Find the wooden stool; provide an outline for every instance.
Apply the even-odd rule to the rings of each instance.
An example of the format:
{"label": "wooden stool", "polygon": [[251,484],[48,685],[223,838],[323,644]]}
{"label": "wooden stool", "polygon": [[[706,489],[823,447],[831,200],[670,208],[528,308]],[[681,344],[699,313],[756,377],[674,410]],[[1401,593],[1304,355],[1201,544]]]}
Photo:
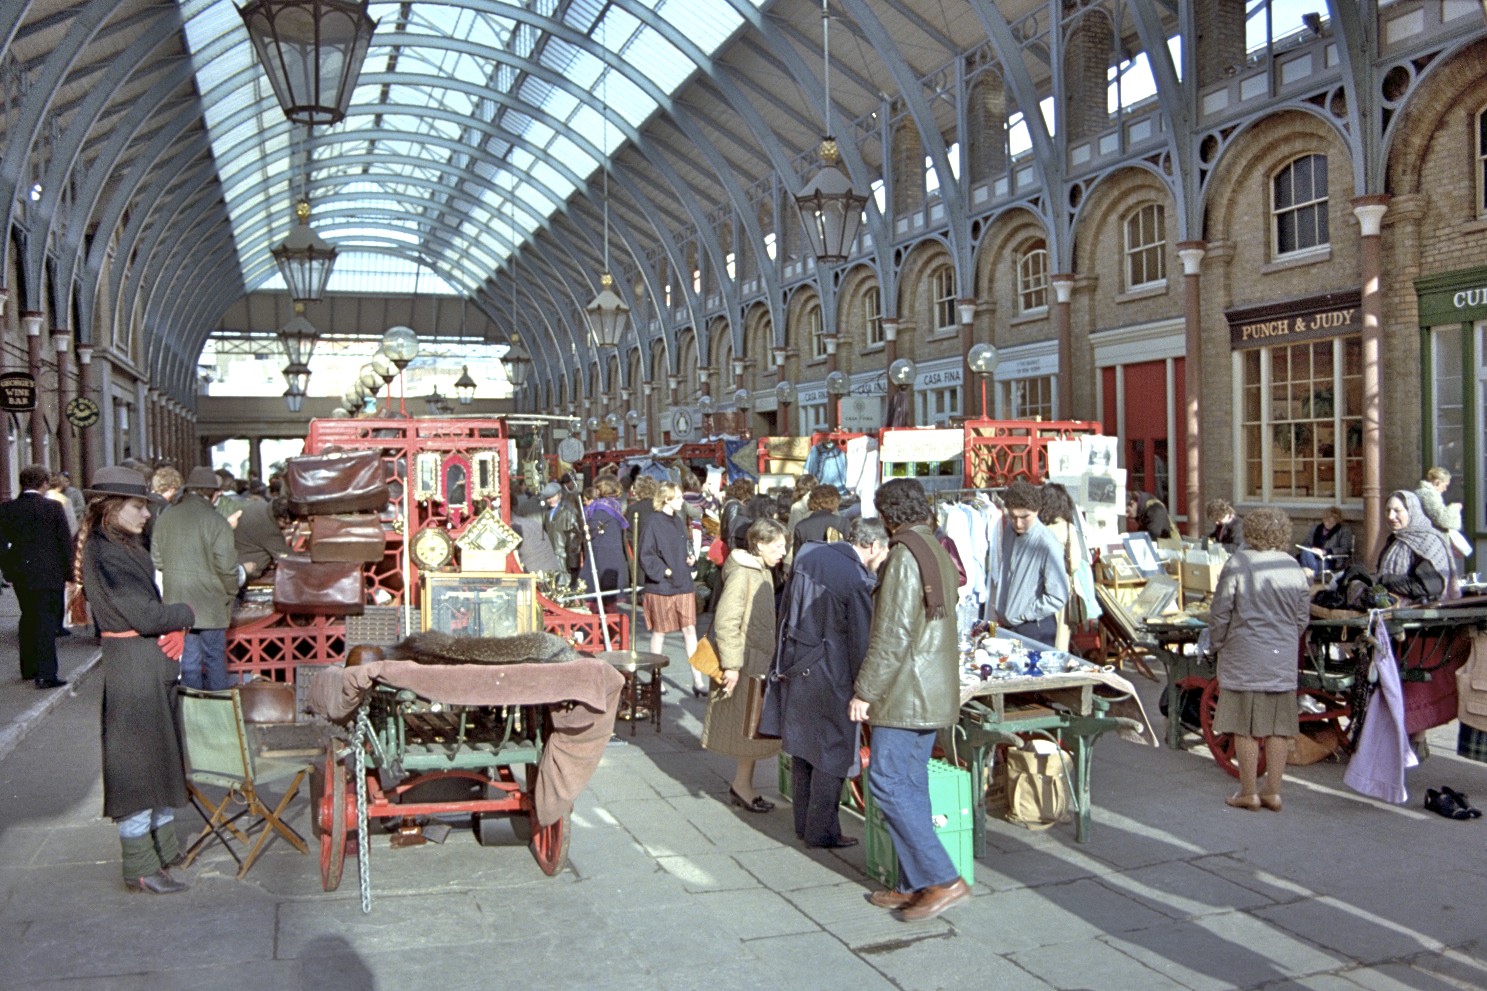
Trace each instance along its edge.
{"label": "wooden stool", "polygon": [[[669,665],[669,659],[664,654],[636,651],[602,651],[595,656],[608,662],[621,672],[625,680],[622,690],[616,719],[631,722],[631,737],[635,735],[637,722],[649,719],[658,733],[661,725],[661,679],[660,670]],[[641,679],[640,674],[649,672],[648,679]]]}

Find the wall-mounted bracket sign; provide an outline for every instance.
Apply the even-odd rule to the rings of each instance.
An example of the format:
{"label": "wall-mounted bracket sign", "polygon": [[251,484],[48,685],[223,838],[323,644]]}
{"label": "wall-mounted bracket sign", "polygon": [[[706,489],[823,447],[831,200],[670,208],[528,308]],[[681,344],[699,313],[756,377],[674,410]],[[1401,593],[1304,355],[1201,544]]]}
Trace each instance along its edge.
{"label": "wall-mounted bracket sign", "polygon": [[36,385],[34,377],[27,372],[12,371],[0,373],[0,410],[8,412],[27,412],[36,409]]}
{"label": "wall-mounted bracket sign", "polygon": [[75,428],[83,429],[94,425],[99,421],[101,414],[100,406],[92,399],[85,397],[76,397],[67,403],[64,411],[67,419]]}

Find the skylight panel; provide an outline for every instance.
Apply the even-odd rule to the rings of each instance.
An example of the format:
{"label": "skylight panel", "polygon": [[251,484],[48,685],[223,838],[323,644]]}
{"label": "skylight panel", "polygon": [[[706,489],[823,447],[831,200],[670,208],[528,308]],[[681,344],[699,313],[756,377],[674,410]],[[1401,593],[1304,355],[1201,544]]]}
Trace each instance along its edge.
{"label": "skylight panel", "polygon": [[677,48],[652,29],[645,28],[638,32],[624,53],[627,62],[645,68],[645,73],[664,92],[674,92],[690,75],[696,67],[689,59],[685,58]]}
{"label": "skylight panel", "polygon": [[607,88],[607,101],[612,115],[629,123],[638,128],[656,109],[656,103],[635,84],[620,75],[611,73]]}
{"label": "skylight panel", "polygon": [[709,53],[716,51],[743,23],[742,18],[726,4],[713,0],[663,0],[656,4],[656,10],[668,21],[677,27],[681,34]]}

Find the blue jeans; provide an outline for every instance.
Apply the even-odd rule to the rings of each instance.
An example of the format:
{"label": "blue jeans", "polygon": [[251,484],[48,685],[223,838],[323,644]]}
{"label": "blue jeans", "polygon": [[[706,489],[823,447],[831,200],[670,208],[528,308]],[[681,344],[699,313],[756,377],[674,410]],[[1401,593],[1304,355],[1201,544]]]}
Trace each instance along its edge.
{"label": "blue jeans", "polygon": [[188,631],[185,637],[184,650],[180,661],[181,683],[184,687],[209,690],[224,690],[230,687],[226,667],[226,629],[199,629]]}
{"label": "blue jeans", "polygon": [[115,820],[121,837],[128,839],[144,836],[173,822],[174,810],[169,808],[146,809],[126,817]]}
{"label": "blue jeans", "polygon": [[[1055,616],[1049,616],[1039,620],[1034,620],[1019,624],[1006,624],[1004,628],[1009,631],[1049,647],[1053,647],[1057,631],[1057,620]],[[1078,594],[1071,591],[1071,595]]]}
{"label": "blue jeans", "polygon": [[959,878],[959,874],[933,827],[927,768],[937,733],[933,730],[915,730],[873,726],[869,770],[869,785],[874,803],[882,812],[900,865],[899,890],[915,891],[931,886],[949,885]]}
{"label": "blue jeans", "polygon": [[1321,557],[1309,550],[1300,551],[1299,558],[1299,562],[1302,567],[1320,576],[1325,567],[1325,563]]}

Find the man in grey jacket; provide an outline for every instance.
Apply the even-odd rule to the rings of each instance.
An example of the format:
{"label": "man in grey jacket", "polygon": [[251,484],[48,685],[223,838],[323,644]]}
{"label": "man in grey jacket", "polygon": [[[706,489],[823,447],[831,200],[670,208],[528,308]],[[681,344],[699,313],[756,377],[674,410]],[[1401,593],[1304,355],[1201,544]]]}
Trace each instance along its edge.
{"label": "man in grey jacket", "polygon": [[1002,567],[997,589],[996,609],[999,627],[1043,644],[1053,645],[1057,631],[1057,616],[1068,600],[1070,591],[1062,547],[1052,531],[1037,518],[1043,501],[1038,488],[1023,480],[1017,480],[1004,493],[1007,528],[1003,535]]}
{"label": "man in grey jacket", "polygon": [[151,553],[156,569],[161,573],[163,601],[191,605],[197,625],[188,631],[180,663],[183,686],[218,691],[229,687],[226,665],[226,630],[230,624],[232,602],[239,586],[237,557],[232,526],[213,506],[219,497],[219,479],[209,468],[197,467],[188,475],[180,501],[163,514],[152,532]]}

